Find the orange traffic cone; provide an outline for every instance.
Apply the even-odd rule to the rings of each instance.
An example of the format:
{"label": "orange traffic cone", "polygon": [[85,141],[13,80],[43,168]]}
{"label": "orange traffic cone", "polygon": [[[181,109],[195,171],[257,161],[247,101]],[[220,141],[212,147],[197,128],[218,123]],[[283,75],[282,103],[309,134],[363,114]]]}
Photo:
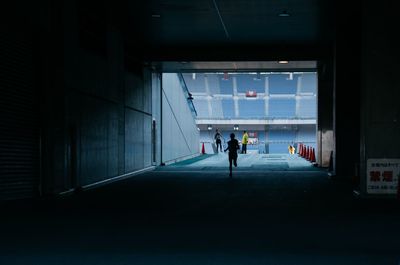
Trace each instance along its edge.
{"label": "orange traffic cone", "polygon": [[204,141],[202,144],[202,148],[201,153],[204,154],[205,154],[205,148]]}
{"label": "orange traffic cone", "polygon": [[315,163],[316,161],[315,153],[315,149],[313,147],[312,149],[311,158],[311,162]]}
{"label": "orange traffic cone", "polygon": [[310,151],[310,147],[307,147],[306,152],[306,157],[305,155],[306,160],[309,160]]}

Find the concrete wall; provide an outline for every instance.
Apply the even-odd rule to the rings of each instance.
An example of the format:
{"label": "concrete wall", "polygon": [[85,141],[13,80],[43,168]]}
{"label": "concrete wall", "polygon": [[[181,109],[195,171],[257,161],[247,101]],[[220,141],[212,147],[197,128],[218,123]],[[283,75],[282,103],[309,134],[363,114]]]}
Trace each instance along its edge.
{"label": "concrete wall", "polygon": [[[42,66],[45,74],[42,81],[45,98],[43,103],[44,121],[44,145],[43,159],[45,192],[51,194],[89,185],[142,170],[152,165],[152,104],[161,104],[152,98],[151,73],[143,68],[142,64],[134,58],[129,57],[124,47],[124,35],[114,24],[113,18],[107,16],[107,10],[113,6],[103,6],[106,18],[90,17],[90,10],[80,11],[88,7],[78,1],[65,1],[54,8],[59,11],[58,16],[49,15],[45,25],[54,38],[47,44],[48,39],[43,34],[42,45],[58,47],[58,49],[43,50],[44,62]],[[92,19],[87,27],[85,20]]]}
{"label": "concrete wall", "polygon": [[333,90],[334,83],[333,68],[333,59],[332,61],[333,54],[327,54],[327,56],[321,59],[318,63],[318,93],[317,108],[318,112],[317,131],[317,148],[316,161],[319,166],[324,167],[329,167],[332,153],[332,158],[335,153],[333,126],[333,97],[334,99]]}
{"label": "concrete wall", "polygon": [[336,38],[334,56],[334,61],[333,116],[334,148],[335,152],[333,158],[334,168],[337,176],[344,177],[349,179],[354,177],[360,161],[359,151],[360,147],[360,70],[361,67],[360,56],[362,43],[360,37],[360,31],[362,24],[360,20],[355,14],[360,14],[361,1],[352,1],[344,3],[337,0],[335,25],[336,29]]}
{"label": "concrete wall", "polygon": [[189,107],[187,99],[187,95],[183,89],[177,74],[173,73],[162,75],[162,161],[165,163],[182,159],[199,154],[199,132],[193,115]]}
{"label": "concrete wall", "polygon": [[153,144],[153,165],[161,165],[162,145],[161,114],[161,96],[162,98],[161,81],[162,75],[158,73],[153,73],[151,79],[153,104],[152,105],[153,122],[154,126],[154,134],[155,141]]}
{"label": "concrete wall", "polygon": [[[366,172],[367,160],[370,158],[391,158],[400,159],[400,106],[399,102],[400,96],[400,80],[398,71],[399,65],[400,54],[396,39],[397,25],[398,24],[396,18],[397,10],[392,2],[388,1],[384,1],[376,5],[367,1],[363,5],[362,33],[361,76],[361,126],[360,135],[361,143],[360,154],[361,188],[365,193],[366,179],[369,177]],[[370,14],[375,14],[372,18]]]}

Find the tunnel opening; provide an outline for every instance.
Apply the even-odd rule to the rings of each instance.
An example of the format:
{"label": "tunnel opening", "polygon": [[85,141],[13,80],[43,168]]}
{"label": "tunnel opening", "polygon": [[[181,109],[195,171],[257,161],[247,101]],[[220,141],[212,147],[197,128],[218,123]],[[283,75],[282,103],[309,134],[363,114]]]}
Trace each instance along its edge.
{"label": "tunnel opening", "polygon": [[[169,164],[211,168],[226,168],[226,157],[225,150],[230,139],[230,133],[234,133],[240,147],[238,160],[248,169],[257,170],[312,170],[316,168],[327,167],[327,152],[323,153],[321,147],[327,140],[326,136],[322,139],[318,126],[318,70],[316,61],[270,62],[164,62],[157,65],[161,72],[162,108],[162,165]],[[185,111],[176,111],[171,115],[167,112],[174,112],[170,101],[179,100],[179,92],[183,95],[180,105],[184,100],[187,104]],[[245,130],[247,134],[246,150],[244,150],[243,137]]]}

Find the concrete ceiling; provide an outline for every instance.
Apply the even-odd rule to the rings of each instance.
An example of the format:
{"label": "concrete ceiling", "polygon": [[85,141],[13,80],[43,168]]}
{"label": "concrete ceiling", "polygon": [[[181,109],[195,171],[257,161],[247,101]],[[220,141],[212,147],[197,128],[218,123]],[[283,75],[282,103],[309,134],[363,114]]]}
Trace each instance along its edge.
{"label": "concrete ceiling", "polygon": [[[182,55],[189,48],[191,54],[202,47],[216,55],[224,51],[235,52],[245,49],[255,49],[259,52],[267,50],[278,51],[286,47],[291,50],[297,49],[300,51],[317,49],[321,47],[331,45],[334,39],[334,5],[332,0],[148,0],[139,6],[134,3],[129,4],[131,19],[129,23],[133,27],[140,27],[140,32],[132,32],[132,34],[140,34],[142,43],[145,50],[152,49],[155,54],[159,51],[153,49],[161,49],[163,53],[180,51]],[[280,16],[281,12],[286,12],[290,15],[285,17]]]}

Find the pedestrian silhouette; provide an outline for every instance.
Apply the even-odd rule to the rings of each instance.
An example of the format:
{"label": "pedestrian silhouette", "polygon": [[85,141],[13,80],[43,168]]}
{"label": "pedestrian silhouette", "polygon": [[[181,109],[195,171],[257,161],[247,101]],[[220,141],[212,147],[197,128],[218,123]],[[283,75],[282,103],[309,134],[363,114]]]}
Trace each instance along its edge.
{"label": "pedestrian silhouette", "polygon": [[235,140],[235,135],[236,134],[232,133],[230,135],[231,141],[230,139],[227,143],[228,147],[223,151],[227,152],[225,151],[229,150],[228,159],[229,157],[229,168],[230,172],[229,177],[232,177],[232,162],[236,168],[237,167],[237,163],[238,151],[240,149],[238,140],[236,138]]}
{"label": "pedestrian silhouette", "polygon": [[216,142],[216,148],[218,153],[218,151],[219,149],[222,153],[222,141],[221,143],[222,136],[219,131],[217,128],[216,131],[214,138]]}

